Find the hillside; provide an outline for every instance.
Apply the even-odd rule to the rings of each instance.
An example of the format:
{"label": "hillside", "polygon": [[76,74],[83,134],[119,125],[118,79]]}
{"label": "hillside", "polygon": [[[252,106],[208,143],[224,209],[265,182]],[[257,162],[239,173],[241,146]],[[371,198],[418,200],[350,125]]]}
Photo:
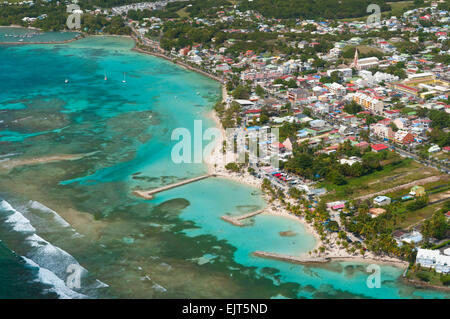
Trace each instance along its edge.
{"label": "hillside", "polygon": [[369,4],[379,4],[382,11],[387,11],[391,9],[389,4],[384,0],[343,0],[339,1],[333,0],[252,0],[254,1],[243,0],[239,7],[241,11],[250,10],[255,10],[267,17],[280,18],[325,18],[329,19],[342,18],[350,18],[359,17],[367,15],[367,8]]}

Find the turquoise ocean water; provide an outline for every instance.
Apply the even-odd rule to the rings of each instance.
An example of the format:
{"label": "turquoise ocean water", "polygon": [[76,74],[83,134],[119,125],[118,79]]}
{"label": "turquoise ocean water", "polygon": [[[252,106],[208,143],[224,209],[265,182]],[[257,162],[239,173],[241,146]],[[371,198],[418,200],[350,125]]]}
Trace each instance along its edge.
{"label": "turquoise ocean water", "polygon": [[[258,190],[225,179],[207,179],[159,194],[151,201],[136,198],[131,192],[137,188],[149,188],[204,174],[207,168],[201,164],[177,165],[170,160],[170,153],[175,142],[170,139],[172,130],[179,127],[192,129],[194,120],[202,120],[204,128],[214,126],[208,116],[213,104],[221,96],[218,83],[160,59],[130,51],[134,44],[130,39],[94,37],[65,44],[12,46],[0,45],[0,162],[0,251],[0,298],[100,297],[105,298],[367,298],[449,298],[445,293],[405,285],[400,279],[403,269],[381,265],[382,288],[371,289],[366,286],[366,264],[350,262],[313,266],[304,266],[253,257],[251,253],[256,250],[298,255],[315,247],[315,240],[300,223],[290,219],[261,214],[251,219],[247,227],[236,227],[221,220],[223,214],[239,214],[263,208],[266,204]],[[23,159],[77,154],[83,158],[31,165],[10,165]],[[72,263],[83,267],[81,288],[67,287],[67,269]],[[280,236],[283,231],[291,231],[294,236]]]}

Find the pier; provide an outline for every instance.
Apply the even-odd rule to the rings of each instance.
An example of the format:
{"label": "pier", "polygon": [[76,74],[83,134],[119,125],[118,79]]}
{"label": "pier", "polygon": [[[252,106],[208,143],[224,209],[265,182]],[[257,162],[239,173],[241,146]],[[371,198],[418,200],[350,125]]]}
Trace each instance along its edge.
{"label": "pier", "polygon": [[261,251],[254,251],[253,255],[264,258],[273,259],[283,261],[296,263],[301,264],[322,263],[326,263],[330,261],[330,258],[299,256],[286,255],[280,254]]}
{"label": "pier", "polygon": [[137,190],[133,191],[133,195],[134,194],[145,199],[153,199],[154,197],[153,195],[157,193],[172,189],[178,187],[191,183],[211,177],[215,177],[215,174],[206,174],[208,175],[204,175],[197,177],[192,178],[175,183],[164,186],[150,190]]}
{"label": "pier", "polygon": [[254,216],[255,216],[264,212],[264,209],[256,211],[248,213],[243,215],[238,216],[234,216],[226,215],[221,216],[221,219],[232,224],[236,226],[240,226],[241,227],[245,225],[240,221]]}

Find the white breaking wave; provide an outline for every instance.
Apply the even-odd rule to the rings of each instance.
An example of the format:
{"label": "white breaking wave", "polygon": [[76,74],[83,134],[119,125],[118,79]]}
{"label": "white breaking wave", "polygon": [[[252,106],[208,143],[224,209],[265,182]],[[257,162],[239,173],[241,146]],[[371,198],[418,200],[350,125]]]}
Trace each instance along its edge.
{"label": "white breaking wave", "polygon": [[31,208],[41,210],[41,211],[49,213],[53,215],[55,220],[59,223],[64,227],[71,227],[71,225],[57,213],[51,209],[44,205],[36,201],[30,201],[29,204]]}
{"label": "white breaking wave", "polygon": [[[25,239],[25,243],[31,248],[27,251],[26,256],[22,256],[30,266],[39,267],[39,280],[46,284],[50,284],[54,286],[53,290],[62,298],[89,298],[86,296],[74,291],[65,285],[64,280],[71,274],[67,271],[75,265],[79,272],[81,278],[85,277],[87,273],[86,269],[82,267],[74,257],[60,248],[55,246],[36,234],[36,229],[32,226],[30,222],[23,214],[16,210],[5,200],[1,200],[0,205],[0,215],[2,210],[10,213],[5,220],[6,223],[11,225],[12,229],[17,232],[24,233],[28,235]],[[108,286],[97,279],[96,285],[99,289]],[[34,207],[43,210],[45,206],[35,201]],[[71,226],[61,218],[64,224],[66,228]],[[60,216],[54,212],[49,209],[56,216]]]}
{"label": "white breaking wave", "polygon": [[76,265],[80,270],[82,275],[86,275],[87,270],[80,266],[76,259],[65,251],[60,248],[53,245],[42,238],[36,234],[27,237],[25,240],[32,248],[27,255],[31,257],[34,261],[42,267],[52,270],[59,278],[65,278],[67,275],[67,270],[70,265]]}
{"label": "white breaking wave", "polygon": [[[0,158],[3,158],[12,156],[19,155],[19,153],[8,153],[10,154],[6,154],[0,155]],[[3,122],[1,121],[0,121],[1,124]]]}
{"label": "white breaking wave", "polygon": [[26,218],[19,212],[12,207],[9,203],[4,200],[3,199],[0,203],[0,208],[4,210],[14,212],[8,216],[5,221],[7,223],[12,225],[13,229],[14,230],[18,232],[35,232],[36,230],[31,224],[29,220]]}
{"label": "white breaking wave", "polygon": [[60,299],[72,299],[89,298],[82,294],[76,292],[67,287],[64,281],[62,280],[51,271],[45,268],[41,267],[36,263],[32,260],[22,256],[28,265],[34,268],[38,268],[38,277],[36,280],[39,282],[52,286],[52,288],[49,288],[48,291],[54,292],[58,295]]}

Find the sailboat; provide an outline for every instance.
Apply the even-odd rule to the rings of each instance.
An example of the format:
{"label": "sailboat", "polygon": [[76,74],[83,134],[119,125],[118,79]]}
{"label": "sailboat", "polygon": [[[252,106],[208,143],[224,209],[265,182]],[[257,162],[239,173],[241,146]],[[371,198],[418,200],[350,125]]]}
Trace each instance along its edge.
{"label": "sailboat", "polygon": [[66,83],[70,82],[69,81],[66,77],[65,82]]}
{"label": "sailboat", "polygon": [[125,73],[124,71],[123,78],[122,82],[125,83],[126,83],[125,77]]}
{"label": "sailboat", "polygon": [[106,71],[104,73],[104,80],[106,81],[107,80]]}

